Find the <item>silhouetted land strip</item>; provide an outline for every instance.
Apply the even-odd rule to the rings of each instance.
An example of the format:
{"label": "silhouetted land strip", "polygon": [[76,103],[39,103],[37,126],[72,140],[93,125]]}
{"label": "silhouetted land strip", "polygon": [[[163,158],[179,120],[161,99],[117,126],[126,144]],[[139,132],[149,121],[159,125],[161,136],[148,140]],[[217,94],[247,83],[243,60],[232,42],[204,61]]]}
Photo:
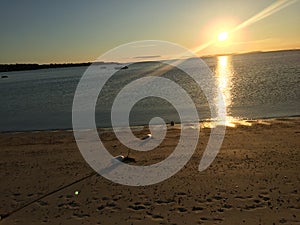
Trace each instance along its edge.
{"label": "silhouetted land strip", "polygon": [[[31,70],[47,69],[52,68],[57,68],[74,67],[78,67],[89,66],[93,63],[89,62],[87,63],[72,63],[54,64],[0,64],[0,72],[20,71]],[[107,64],[103,62],[98,62],[98,64],[103,65]]]}
{"label": "silhouetted land strip", "polygon": [[[0,72],[20,71],[31,70],[46,69],[55,68],[76,67],[90,66],[92,64],[91,62],[86,62],[88,63],[68,63],[56,64],[57,63],[46,64],[0,64]],[[300,49],[288,49],[286,50],[263,51],[256,51],[240,53],[234,53],[218,54],[201,56],[201,58],[208,58],[226,55],[240,55],[257,54],[272,53],[279,52],[283,52],[300,51]],[[117,62],[94,62],[93,64],[96,64],[105,66],[105,64],[110,64],[112,63],[117,64],[121,64]],[[128,69],[128,65],[120,68],[118,69]],[[152,61],[145,61],[142,63],[150,62],[154,62]],[[5,78],[7,77],[3,77],[1,78]]]}

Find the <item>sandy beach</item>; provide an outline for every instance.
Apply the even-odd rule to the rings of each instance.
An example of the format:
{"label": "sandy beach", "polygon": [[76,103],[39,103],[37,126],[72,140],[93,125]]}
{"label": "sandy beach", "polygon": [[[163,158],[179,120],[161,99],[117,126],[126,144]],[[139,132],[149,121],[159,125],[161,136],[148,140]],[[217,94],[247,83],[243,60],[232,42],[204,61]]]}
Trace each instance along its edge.
{"label": "sandy beach", "polygon": [[[1,194],[0,203],[1,225],[20,224],[141,224],[228,224],[233,225],[238,224],[300,224],[300,148],[300,118],[286,118],[251,122],[247,126],[239,125],[234,128],[227,128],[225,138],[220,152],[210,167],[201,173],[197,170],[202,154],[207,142],[210,132],[208,128],[201,129],[198,147],[188,164],[180,172],[163,182],[154,185],[142,187],[132,187],[116,184],[95,173],[84,160],[75,142],[72,131],[51,131],[16,133],[0,133],[0,154]],[[166,139],[158,148],[148,153],[136,152],[132,151],[130,156],[136,158],[136,165],[149,165],[162,160],[171,153],[176,145],[181,131],[173,127],[169,127]],[[99,135],[112,155],[126,154],[127,150],[116,138],[112,133],[106,132]],[[149,131],[143,130],[136,133],[139,138]]]}

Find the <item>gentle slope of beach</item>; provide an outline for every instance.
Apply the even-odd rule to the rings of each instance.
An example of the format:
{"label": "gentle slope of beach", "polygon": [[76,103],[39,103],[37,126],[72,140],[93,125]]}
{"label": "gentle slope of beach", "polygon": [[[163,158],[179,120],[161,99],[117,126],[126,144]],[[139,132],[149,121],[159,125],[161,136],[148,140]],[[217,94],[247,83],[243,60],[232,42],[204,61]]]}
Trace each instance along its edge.
{"label": "gentle slope of beach", "polygon": [[[234,128],[227,128],[224,143],[216,159],[208,169],[202,172],[197,170],[201,157],[209,136],[210,128],[201,129],[199,144],[191,160],[179,173],[165,181],[158,184],[144,187],[130,187],[113,183],[94,173],[81,156],[71,131],[10,133],[0,133],[1,203],[0,213],[2,218],[0,225],[17,224],[162,224],[291,224],[300,224],[300,150],[300,118],[286,119],[268,120],[260,122],[253,122],[251,126],[238,126]],[[135,158],[138,165],[148,165],[160,161],[170,154],[176,145],[180,133],[179,129],[169,127],[167,137],[159,148],[148,153],[132,152],[130,156]],[[127,154],[127,149],[118,142],[112,133],[102,133],[101,138],[113,155]],[[148,132],[144,131],[137,131],[137,136],[141,137]],[[18,209],[31,202],[26,208]]]}

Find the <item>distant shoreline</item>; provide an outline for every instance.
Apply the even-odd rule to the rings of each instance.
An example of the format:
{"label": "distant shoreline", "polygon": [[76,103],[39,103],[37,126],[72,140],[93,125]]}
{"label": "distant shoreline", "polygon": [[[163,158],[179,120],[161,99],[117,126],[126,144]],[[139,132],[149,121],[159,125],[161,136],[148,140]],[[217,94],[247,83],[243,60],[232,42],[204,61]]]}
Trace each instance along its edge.
{"label": "distant shoreline", "polygon": [[[88,63],[60,63],[42,64],[18,64],[20,63],[12,64],[0,64],[0,72],[7,72],[18,71],[37,70],[44,69],[59,68],[78,67],[86,67],[91,65],[92,63],[90,62],[86,62]],[[99,65],[103,65],[108,64],[103,62],[98,62]]]}
{"label": "distant shoreline", "polygon": [[[58,68],[79,67],[89,66],[96,62],[87,62],[85,63],[53,63],[47,64],[27,63],[6,64],[0,64],[0,72],[6,72],[21,71],[34,70],[45,69]],[[210,55],[200,56],[200,58],[209,58],[227,55],[245,55],[249,54],[266,53],[284,52],[295,51],[300,51],[300,49],[286,49],[288,50],[284,50],[264,51],[258,51],[239,53],[234,53],[220,54]],[[98,62],[99,65],[111,64],[112,63],[118,64],[120,63],[114,62]]]}
{"label": "distant shoreline", "polygon": [[235,52],[231,53],[221,54],[208,55],[204,55],[199,58],[209,58],[221,56],[226,56],[243,55],[259,54],[270,53],[283,52],[287,52],[300,51],[300,49],[286,49],[284,50],[279,50],[263,51],[255,51],[247,52],[233,53]]}

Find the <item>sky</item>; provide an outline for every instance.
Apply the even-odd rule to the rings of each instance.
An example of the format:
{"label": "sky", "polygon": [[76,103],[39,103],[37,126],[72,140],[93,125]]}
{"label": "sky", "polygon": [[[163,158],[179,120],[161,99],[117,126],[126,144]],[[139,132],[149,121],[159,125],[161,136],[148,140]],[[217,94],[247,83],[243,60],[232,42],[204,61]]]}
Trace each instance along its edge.
{"label": "sky", "polygon": [[[146,1],[140,0],[92,0],[88,1],[70,0],[35,0],[18,1],[14,0],[0,0],[0,63],[48,63],[81,62],[94,61],[97,57],[115,47],[130,42],[144,40],[160,40],[173,42],[190,49],[194,49],[207,43],[216,40],[219,33],[223,31],[230,31],[246,21],[254,17],[269,6],[279,2],[272,0],[151,0]],[[290,0],[291,4],[278,10],[229,34],[228,41],[214,43],[204,48],[198,48],[198,56],[258,51],[266,51],[284,49],[300,49],[300,1]],[[279,0],[288,3],[289,1]]]}

